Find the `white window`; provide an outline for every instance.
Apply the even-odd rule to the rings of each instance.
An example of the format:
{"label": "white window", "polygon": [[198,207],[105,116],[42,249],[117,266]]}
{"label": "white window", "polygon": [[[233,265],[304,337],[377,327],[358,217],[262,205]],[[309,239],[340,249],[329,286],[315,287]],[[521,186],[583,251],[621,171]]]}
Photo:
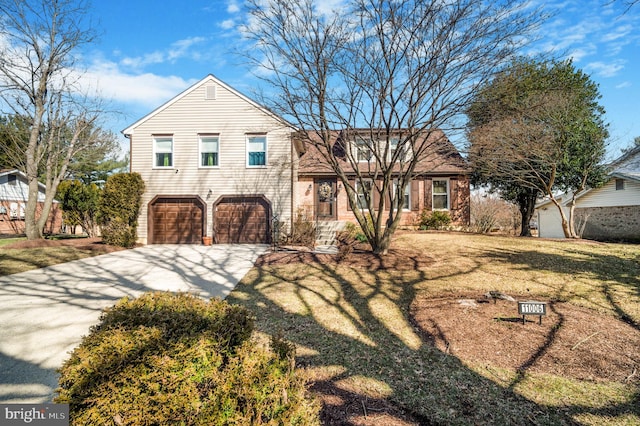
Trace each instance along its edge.
{"label": "white window", "polygon": [[371,199],[372,193],[372,187],[373,189],[372,181],[366,180],[361,182],[356,180],[355,190],[356,188],[357,202],[358,208],[362,210],[368,210],[367,198]]}
{"label": "white window", "polygon": [[173,166],[173,136],[155,136],[153,150],[154,148],[154,167],[164,168],[165,167],[169,168]]}
{"label": "white window", "polygon": [[266,135],[247,135],[247,167],[265,167],[267,163],[267,139]]}
{"label": "white window", "polygon": [[449,210],[449,190],[448,192],[449,181],[446,179],[434,179],[432,183],[432,210]]}
{"label": "white window", "polygon": [[354,156],[358,162],[369,162],[373,156],[372,149],[372,143],[370,140],[366,140],[361,138],[357,138],[355,142],[355,151]]}
{"label": "white window", "polygon": [[15,220],[19,219],[24,220],[25,216],[25,207],[22,203],[18,203],[12,202],[9,207],[9,214],[10,218]]}
{"label": "white window", "polygon": [[200,167],[219,167],[219,135],[200,135],[199,139],[200,161]]}
{"label": "white window", "polygon": [[[402,197],[398,202],[399,205],[401,209],[406,210],[410,210],[411,203],[410,188],[410,181],[405,187],[404,193]],[[393,187],[394,195],[397,193],[398,181],[394,179],[393,183]]]}
{"label": "white window", "polygon": [[[399,138],[395,137],[394,138],[390,138],[389,143],[389,161],[392,160],[400,144]],[[401,162],[407,162],[408,158],[409,147],[406,141],[401,145],[402,152],[398,154],[396,161],[400,163]]]}

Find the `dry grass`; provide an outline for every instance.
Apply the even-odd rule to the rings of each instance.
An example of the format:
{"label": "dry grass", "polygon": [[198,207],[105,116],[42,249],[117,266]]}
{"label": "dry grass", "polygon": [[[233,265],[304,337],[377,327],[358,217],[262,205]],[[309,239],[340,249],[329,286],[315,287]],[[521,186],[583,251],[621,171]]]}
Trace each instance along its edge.
{"label": "dry grass", "polygon": [[517,296],[563,301],[597,311],[599,315],[615,317],[640,331],[640,250],[638,246],[512,238],[449,233],[409,233],[397,236],[393,247],[421,252],[432,260],[417,268],[368,269],[361,266],[316,261],[257,266],[247,275],[227,300],[248,306],[257,315],[257,328],[268,335],[280,331],[298,346],[298,364],[304,367],[314,390],[323,397],[325,422],[345,422],[349,424],[569,424],[577,422],[588,424],[640,424],[640,395],[636,380],[617,382],[595,382],[533,372],[522,375],[518,371],[500,368],[484,363],[469,363],[431,345],[410,315],[411,306],[417,299],[431,299],[449,294],[483,294],[493,289]]}
{"label": "dry grass", "polygon": [[98,238],[75,238],[55,240],[48,239],[44,240],[28,241],[23,238],[19,239],[8,239],[0,240],[0,276],[12,274],[45,267],[115,251],[122,248],[102,244]]}

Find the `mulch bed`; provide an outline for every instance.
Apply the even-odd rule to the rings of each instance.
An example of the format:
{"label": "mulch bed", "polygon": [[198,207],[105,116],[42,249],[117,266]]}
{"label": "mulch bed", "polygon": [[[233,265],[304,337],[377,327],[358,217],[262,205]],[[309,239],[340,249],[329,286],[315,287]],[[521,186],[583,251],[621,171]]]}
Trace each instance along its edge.
{"label": "mulch bed", "polygon": [[[518,313],[516,302],[498,299],[494,302],[480,294],[460,293],[416,298],[410,308],[410,320],[421,333],[425,342],[465,362],[526,373],[551,374],[579,380],[598,381],[606,380],[640,383],[640,331],[630,325],[611,316],[563,302],[535,299],[548,303],[547,314],[539,325],[537,316],[527,316],[525,325]],[[363,395],[349,394],[327,382],[312,384],[312,390],[318,394],[323,402],[322,419],[324,424],[374,425],[378,424],[399,425],[419,424],[424,423],[388,401],[372,400],[363,405]],[[433,261],[428,255],[404,250],[390,250],[386,256],[379,256],[363,249],[358,249],[344,259],[340,260],[341,264],[371,270],[395,269],[410,270],[430,265]],[[264,254],[257,262],[257,266],[310,262],[337,263],[336,255],[316,254],[306,251],[287,251]],[[512,295],[515,299],[528,300],[527,296]]]}
{"label": "mulch bed", "polygon": [[275,252],[270,252],[263,255],[256,261],[256,266],[263,266],[283,264],[317,262],[326,264],[333,263],[372,270],[383,270],[387,269],[400,270],[412,270],[429,266],[435,261],[428,256],[408,250],[396,249],[390,249],[388,253],[383,256],[374,253],[361,247],[356,247],[352,253],[342,259],[337,255],[333,254],[315,253],[308,250],[283,250]]}
{"label": "mulch bed", "polygon": [[604,380],[623,382],[640,379],[640,332],[630,325],[611,316],[600,314],[592,310],[557,301],[539,300],[548,302],[547,313],[540,324],[537,316],[526,316],[526,323],[522,324],[522,317],[517,314],[517,303],[504,300],[491,301],[473,294],[460,294],[438,298],[418,298],[411,306],[412,319],[422,332],[426,340],[442,351],[468,362],[519,371],[551,374],[581,380],[597,381]]}

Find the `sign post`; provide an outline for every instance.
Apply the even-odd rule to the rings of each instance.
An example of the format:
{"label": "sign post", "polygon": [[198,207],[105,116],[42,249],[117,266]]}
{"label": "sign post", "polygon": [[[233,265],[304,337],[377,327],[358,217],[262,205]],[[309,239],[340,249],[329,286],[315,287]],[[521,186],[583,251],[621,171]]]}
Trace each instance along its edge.
{"label": "sign post", "polygon": [[546,314],[546,302],[528,301],[523,302],[518,302],[518,314],[522,316],[523,324],[525,324],[525,315],[537,315],[539,318],[539,323],[541,326],[542,316]]}

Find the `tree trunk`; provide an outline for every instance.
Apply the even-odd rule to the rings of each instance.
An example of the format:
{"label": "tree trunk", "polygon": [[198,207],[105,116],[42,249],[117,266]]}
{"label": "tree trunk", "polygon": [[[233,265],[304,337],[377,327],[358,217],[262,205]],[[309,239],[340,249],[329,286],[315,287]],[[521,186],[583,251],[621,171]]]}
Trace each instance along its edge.
{"label": "tree trunk", "polygon": [[43,238],[42,229],[38,225],[37,211],[39,191],[39,184],[37,176],[32,177],[28,175],[28,185],[29,189],[28,194],[28,198],[25,209],[25,233],[28,240],[35,240]]}
{"label": "tree trunk", "polygon": [[530,226],[530,222],[534,213],[535,209],[535,204],[537,197],[537,192],[528,192],[518,197],[518,205],[521,215],[521,228],[520,237],[532,237]]}
{"label": "tree trunk", "polygon": [[559,201],[557,200],[551,194],[550,199],[557,208],[558,209],[561,221],[561,225],[565,238],[577,238],[573,229],[573,227],[566,215]]}
{"label": "tree trunk", "polygon": [[36,109],[36,115],[30,131],[29,142],[26,151],[26,173],[28,188],[28,197],[25,210],[25,233],[28,240],[43,239],[42,230],[38,228],[37,219],[37,210],[39,191],[38,170],[39,160],[38,145],[42,116],[45,110],[39,106]]}

